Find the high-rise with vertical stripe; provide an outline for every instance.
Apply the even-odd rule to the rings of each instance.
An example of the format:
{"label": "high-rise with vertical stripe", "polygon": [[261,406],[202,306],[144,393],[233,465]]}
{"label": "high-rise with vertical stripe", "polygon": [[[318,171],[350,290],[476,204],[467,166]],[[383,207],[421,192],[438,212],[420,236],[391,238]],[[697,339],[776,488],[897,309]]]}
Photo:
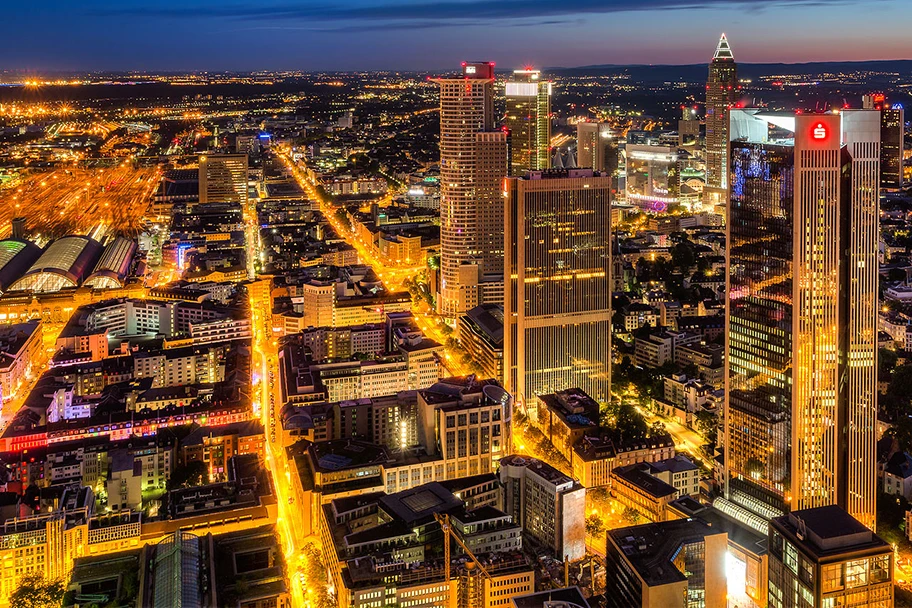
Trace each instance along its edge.
{"label": "high-rise with vertical stripe", "polygon": [[530,172],[526,177],[506,179],[505,247],[504,370],[507,387],[522,405],[537,396],[577,386],[596,400],[608,400],[611,344],[610,313],[611,282],[610,217],[611,178],[588,169],[553,169]]}
{"label": "high-rise with vertical stripe", "polygon": [[791,510],[838,504],[868,527],[874,527],[876,486],[876,395],[879,159],[880,155],[879,113],[865,110],[819,115],[783,115],[751,110],[731,110],[730,137],[730,198],[726,364],[727,370],[725,430],[726,498],[766,517]]}

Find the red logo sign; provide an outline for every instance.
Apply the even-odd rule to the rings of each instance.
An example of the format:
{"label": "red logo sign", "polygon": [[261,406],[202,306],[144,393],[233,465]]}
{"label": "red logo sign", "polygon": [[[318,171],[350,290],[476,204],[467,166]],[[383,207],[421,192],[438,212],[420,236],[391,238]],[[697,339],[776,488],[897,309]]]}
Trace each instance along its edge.
{"label": "red logo sign", "polygon": [[827,131],[823,123],[817,123],[812,133],[812,137],[817,140],[821,140],[826,139],[827,135]]}

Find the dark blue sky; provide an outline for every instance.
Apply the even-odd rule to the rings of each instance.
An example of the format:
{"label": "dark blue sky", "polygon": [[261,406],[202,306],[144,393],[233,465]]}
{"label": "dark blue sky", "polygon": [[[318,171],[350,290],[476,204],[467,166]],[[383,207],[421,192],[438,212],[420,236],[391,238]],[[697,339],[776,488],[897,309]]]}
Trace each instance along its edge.
{"label": "dark blue sky", "polygon": [[223,0],[119,0],[6,0],[3,12],[4,26],[0,41],[0,68],[38,70],[248,70],[267,69],[336,70],[375,69],[452,69],[462,60],[495,60],[499,66],[571,66],[613,63],[704,63],[710,58],[720,31],[726,31],[738,62],[786,62],[912,58],[909,30],[912,16],[908,0]]}

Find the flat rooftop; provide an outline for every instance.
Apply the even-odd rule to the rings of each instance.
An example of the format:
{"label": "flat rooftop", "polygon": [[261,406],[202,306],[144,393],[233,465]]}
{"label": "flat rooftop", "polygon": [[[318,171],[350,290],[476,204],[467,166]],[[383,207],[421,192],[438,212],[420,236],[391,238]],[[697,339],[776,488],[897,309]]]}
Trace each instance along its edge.
{"label": "flat rooftop", "polygon": [[707,537],[726,532],[711,526],[705,522],[695,519],[685,519],[647,524],[617,529],[608,531],[609,544],[614,544],[648,586],[658,586],[686,580],[685,575],[675,567],[674,561],[683,545],[702,541]]}
{"label": "flat rooftop", "polygon": [[890,545],[879,537],[839,506],[831,505],[820,507],[800,510],[772,519],[769,524],[793,542],[819,559],[842,553],[871,550],[891,551]]}
{"label": "flat rooftop", "polygon": [[613,472],[615,476],[628,482],[655,498],[663,498],[667,496],[674,495],[677,491],[674,487],[652,476],[648,473],[638,464],[634,464],[615,468]]}

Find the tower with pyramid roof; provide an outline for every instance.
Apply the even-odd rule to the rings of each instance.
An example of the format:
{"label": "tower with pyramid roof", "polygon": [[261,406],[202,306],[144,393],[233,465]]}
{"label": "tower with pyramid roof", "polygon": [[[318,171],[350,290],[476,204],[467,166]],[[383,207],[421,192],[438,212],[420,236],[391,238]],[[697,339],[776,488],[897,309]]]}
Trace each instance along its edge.
{"label": "tower with pyramid roof", "polygon": [[706,179],[704,193],[704,202],[723,214],[727,204],[728,176],[728,168],[727,153],[729,109],[737,103],[740,95],[740,87],[737,76],[737,69],[732,50],[724,32],[719,41],[709,68],[709,75],[706,90]]}

